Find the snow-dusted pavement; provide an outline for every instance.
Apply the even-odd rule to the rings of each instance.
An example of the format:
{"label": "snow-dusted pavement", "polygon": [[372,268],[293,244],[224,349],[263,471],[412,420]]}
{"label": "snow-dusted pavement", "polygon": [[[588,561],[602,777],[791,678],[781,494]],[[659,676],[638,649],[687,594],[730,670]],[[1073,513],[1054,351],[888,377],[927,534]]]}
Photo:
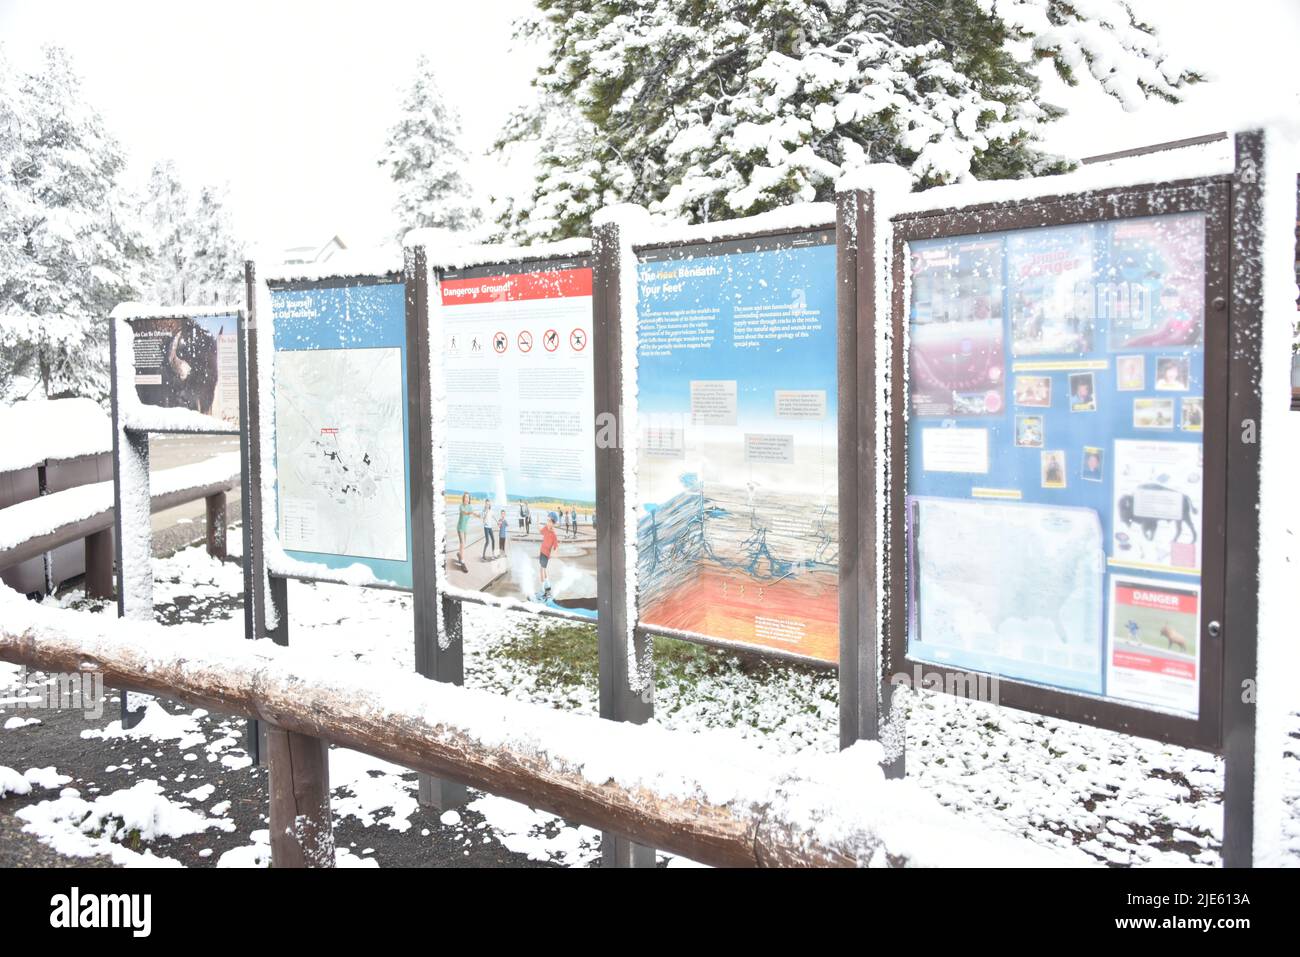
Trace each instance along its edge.
{"label": "snow-dusted pavement", "polygon": [[[101,856],[118,865],[262,866],[268,862],[265,775],[242,750],[243,721],[155,702],[141,726],[124,733],[116,719],[115,694],[101,717],[22,709],[16,667],[0,663],[0,816],[63,855]],[[1078,846],[1101,863],[1124,865],[1216,865],[1220,862],[1222,761],[1214,756],[936,694],[918,693],[907,698],[908,773],[944,802],[995,831],[1023,834],[1048,847]],[[547,863],[586,867],[599,858],[599,834],[500,798],[477,794],[467,809],[438,816],[417,806],[415,775],[354,751],[333,749],[330,768],[340,864],[353,866]],[[831,672],[764,665],[702,651],[666,656],[659,669],[657,720],[665,726],[724,739],[742,738],[777,752],[835,749],[837,738],[836,679]],[[518,614],[470,605],[465,612],[467,682],[502,695],[595,714],[594,639],[570,633],[559,656],[553,627]],[[412,667],[411,603],[406,595],[341,586],[292,583],[289,598],[291,642],[344,660]],[[239,565],[217,562],[197,546],[155,562],[155,602],[163,621],[200,620],[239,636],[242,629]],[[1285,759],[1288,808],[1287,861],[1300,866],[1300,714],[1292,714],[1288,740],[1275,744]],[[98,610],[74,592],[61,602],[88,615]],[[0,863],[23,854],[0,840]]]}

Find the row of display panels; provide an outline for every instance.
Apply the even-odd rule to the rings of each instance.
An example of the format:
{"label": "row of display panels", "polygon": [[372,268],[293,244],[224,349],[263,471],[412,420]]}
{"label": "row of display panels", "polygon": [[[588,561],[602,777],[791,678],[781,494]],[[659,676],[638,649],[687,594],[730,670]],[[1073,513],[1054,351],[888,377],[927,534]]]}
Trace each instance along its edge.
{"label": "row of display panels", "polygon": [[[1204,502],[1206,236],[1204,213],[1190,213],[909,242],[907,532],[908,658],[1195,717],[1202,676],[1200,581]],[[637,271],[637,599],[639,623],[652,629],[827,662],[839,660],[835,232],[809,233],[640,251]],[[596,527],[591,264],[577,259],[443,271],[430,314],[445,390],[445,586],[454,593],[536,604],[554,613],[595,618]],[[275,445],[277,533],[289,556],[333,570],[362,563],[381,581],[412,587],[412,551],[405,283],[392,277],[272,287],[274,388]],[[227,332],[206,319],[136,330],[137,385],[142,401],[227,416],[220,349]]]}

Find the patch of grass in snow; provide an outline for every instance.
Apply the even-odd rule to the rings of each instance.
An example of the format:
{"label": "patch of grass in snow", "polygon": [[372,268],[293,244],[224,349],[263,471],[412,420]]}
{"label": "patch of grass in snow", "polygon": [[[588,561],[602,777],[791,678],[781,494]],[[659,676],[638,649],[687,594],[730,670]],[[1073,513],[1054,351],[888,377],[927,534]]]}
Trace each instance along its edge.
{"label": "patch of grass in snow", "polygon": [[[534,621],[521,625],[512,637],[491,649],[489,656],[508,659],[528,667],[536,676],[537,687],[543,690],[584,685],[594,692],[598,686],[598,649],[596,627],[577,623]],[[793,664],[777,664],[757,656],[742,656],[675,639],[655,637],[653,657],[658,685],[690,682],[731,673],[741,673],[761,686],[776,676],[788,677],[791,670],[822,674],[824,670]]]}

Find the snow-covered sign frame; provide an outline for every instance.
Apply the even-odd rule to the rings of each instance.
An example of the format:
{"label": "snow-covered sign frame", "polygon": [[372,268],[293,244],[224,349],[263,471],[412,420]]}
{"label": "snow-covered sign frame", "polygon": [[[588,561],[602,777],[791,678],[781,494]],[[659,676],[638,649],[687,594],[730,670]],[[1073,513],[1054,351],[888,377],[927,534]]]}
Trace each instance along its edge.
{"label": "snow-covered sign frame", "polygon": [[[637,329],[629,332],[637,346],[635,421],[628,421],[626,441],[638,445],[634,494],[637,502],[637,631],[817,667],[838,663],[839,467],[835,208],[818,202],[724,223],[646,232],[634,239]],[[697,578],[673,578],[677,569],[660,557],[677,553],[681,540],[702,544],[711,560]],[[710,415],[718,420],[711,439],[694,438],[697,461],[715,460],[710,476],[683,474],[686,425],[710,425]],[[747,537],[730,528],[718,534],[729,546],[710,541],[712,516],[750,526]],[[688,314],[706,316],[715,309],[723,331],[714,336]],[[801,518],[807,521],[807,542],[791,532]]]}
{"label": "snow-covered sign frame", "polygon": [[[1221,742],[1223,643],[1220,627],[1224,614],[1225,545],[1223,511],[1227,448],[1228,324],[1224,307],[1229,293],[1229,179],[1219,176],[949,209],[932,209],[900,214],[893,219],[892,331],[896,342],[908,342],[909,288],[909,244],[930,240],[1002,234],[1037,228],[1109,222],[1182,213],[1205,214],[1204,431],[1200,433],[1204,451],[1203,534],[1201,538],[1199,707],[1194,718],[1105,697],[998,675],[997,701],[1007,706],[1194,747],[1217,751]],[[902,527],[895,526],[889,578],[895,590],[888,636],[891,672],[936,674],[947,688],[966,690],[967,669],[909,657],[906,643],[917,605],[915,554]],[[908,482],[900,478],[921,472],[921,464],[910,461],[909,438],[922,421],[907,409],[908,389],[893,392],[892,466],[891,513],[901,523],[909,513]],[[898,382],[909,382],[908,348],[893,355]],[[1111,448],[1102,431],[1097,444]]]}
{"label": "snow-covered sign frame", "polygon": [[[246,327],[244,309],[230,306],[196,307],[124,303],[115,308],[109,318],[114,487],[114,545],[117,575],[117,606],[119,616],[141,620],[153,619],[149,439],[151,434],[240,435],[240,474],[245,491],[248,486]],[[123,726],[133,726],[143,715],[143,709],[133,707],[129,692],[122,695]],[[203,339],[202,369],[197,354],[181,354],[177,343],[193,336]],[[189,466],[195,486],[227,479],[230,473],[206,475],[202,466]],[[202,395],[190,391],[182,395],[178,386],[196,374],[207,384]],[[157,398],[172,405],[146,404],[139,393],[139,387],[159,389]],[[137,349],[136,332],[156,338],[152,345]],[[241,499],[242,522],[247,529],[249,502],[246,494]],[[253,624],[252,609],[245,603],[245,626],[250,633]],[[224,512],[210,533],[225,535]],[[227,414],[220,418],[208,413],[223,407]],[[245,592],[252,581],[245,562]],[[159,372],[141,372],[143,362]],[[204,327],[218,324],[217,335]],[[170,343],[164,355],[163,339]],[[235,369],[229,369],[232,351]],[[187,407],[191,400],[198,408]]]}
{"label": "snow-covered sign frame", "polygon": [[[1254,132],[1236,136],[1234,157],[1190,162],[1163,157],[1116,172],[1092,170],[1063,180],[1065,188],[1052,189],[1052,179],[987,188],[953,187],[948,204],[921,193],[897,210],[886,227],[892,230],[891,379],[900,386],[889,391],[889,520],[884,531],[887,593],[885,604],[886,674],[937,674],[931,688],[968,694],[967,672],[907,656],[914,580],[907,544],[909,429],[915,426],[909,392],[910,271],[907,256],[909,242],[1057,225],[1105,222],[1183,212],[1203,212],[1205,219],[1203,474],[1199,639],[1202,650],[1196,717],[1019,680],[999,680],[998,704],[1224,754],[1225,758],[1224,861],[1229,866],[1248,865],[1270,851],[1255,826],[1262,796],[1273,802],[1277,795],[1256,778],[1257,755],[1272,768],[1267,736],[1257,749],[1256,715],[1263,715],[1260,674],[1265,675],[1270,624],[1260,612],[1285,589],[1260,559],[1270,533],[1259,522],[1266,497],[1278,508],[1281,499],[1260,467],[1260,432],[1286,405],[1263,403],[1264,389],[1282,383],[1280,343],[1294,293],[1293,279],[1265,281],[1271,254],[1274,266],[1286,256],[1293,205],[1290,168],[1265,196],[1265,134]],[[1286,631],[1282,621],[1271,621],[1272,630]],[[1277,314],[1265,322],[1266,303]]]}
{"label": "snow-covered sign frame", "polygon": [[[249,400],[255,512],[252,529],[266,576],[273,580],[296,579],[411,591],[413,582],[411,396],[418,384],[406,313],[407,283],[399,264],[382,260],[333,266],[282,267],[282,275],[261,278],[249,263]],[[286,443],[292,443],[296,467],[281,477],[277,466]],[[276,421],[279,406],[293,422],[294,432]],[[366,521],[352,500],[371,502]],[[277,620],[273,608],[267,607],[268,624]]]}
{"label": "snow-covered sign frame", "polygon": [[[433,437],[429,448],[439,594],[449,600],[482,604],[590,623],[596,618],[594,553],[595,514],[591,243],[580,239],[533,246],[448,246],[439,232],[416,230],[407,236],[408,259],[413,251],[427,263],[427,292],[417,297],[426,304],[416,322],[429,341],[430,417]],[[546,522],[549,515],[557,515],[568,564],[578,569],[572,576],[587,586],[570,594],[543,584],[533,541],[517,541]],[[479,571],[477,559],[460,560],[456,525],[483,522],[482,505],[491,504],[494,527],[506,522],[508,536],[494,542],[492,564]],[[564,456],[550,476],[547,462],[529,459],[540,444]],[[590,567],[583,570],[569,552],[581,551]],[[481,459],[465,450],[468,443],[487,450]],[[575,516],[572,546],[567,532],[570,514]]]}

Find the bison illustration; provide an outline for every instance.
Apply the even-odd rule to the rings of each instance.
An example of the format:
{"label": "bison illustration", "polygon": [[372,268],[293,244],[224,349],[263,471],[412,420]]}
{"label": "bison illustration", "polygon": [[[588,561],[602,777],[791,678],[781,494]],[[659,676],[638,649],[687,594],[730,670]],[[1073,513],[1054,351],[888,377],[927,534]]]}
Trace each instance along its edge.
{"label": "bison illustration", "polygon": [[1199,513],[1189,496],[1159,484],[1144,484],[1139,486],[1139,490],[1169,492],[1180,495],[1182,500],[1181,519],[1167,519],[1147,517],[1135,517],[1134,512],[1134,496],[1130,494],[1121,496],[1118,501],[1119,518],[1128,528],[1137,523],[1148,541],[1153,540],[1160,523],[1164,521],[1172,521],[1176,523],[1176,531],[1173,541],[1179,541],[1183,532],[1183,525],[1186,524],[1191,533],[1191,543],[1195,544],[1198,539],[1196,526],[1191,516]]}

